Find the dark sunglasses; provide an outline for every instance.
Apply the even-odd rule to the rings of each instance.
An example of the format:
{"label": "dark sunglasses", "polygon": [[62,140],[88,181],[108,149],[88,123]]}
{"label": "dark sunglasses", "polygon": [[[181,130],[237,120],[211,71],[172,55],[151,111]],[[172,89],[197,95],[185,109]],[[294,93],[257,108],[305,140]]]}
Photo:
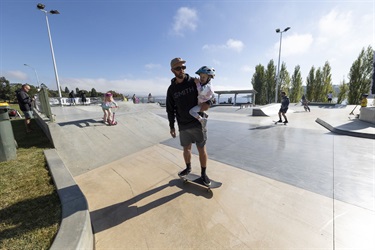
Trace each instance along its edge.
{"label": "dark sunglasses", "polygon": [[184,71],[186,68],[186,66],[180,66],[173,68],[174,70],[179,71],[183,69]]}

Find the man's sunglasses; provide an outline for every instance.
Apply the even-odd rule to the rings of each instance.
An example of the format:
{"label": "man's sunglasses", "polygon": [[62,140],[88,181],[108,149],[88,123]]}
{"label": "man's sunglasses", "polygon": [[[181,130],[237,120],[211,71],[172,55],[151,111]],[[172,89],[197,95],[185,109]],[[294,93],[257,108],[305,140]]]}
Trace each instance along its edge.
{"label": "man's sunglasses", "polygon": [[180,66],[173,68],[174,70],[179,71],[183,69],[184,71],[186,68],[186,66]]}

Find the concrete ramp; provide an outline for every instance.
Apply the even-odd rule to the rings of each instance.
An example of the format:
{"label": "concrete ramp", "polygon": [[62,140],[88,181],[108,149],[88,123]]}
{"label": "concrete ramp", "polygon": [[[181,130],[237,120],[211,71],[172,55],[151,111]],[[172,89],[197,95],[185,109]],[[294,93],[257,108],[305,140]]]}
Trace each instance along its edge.
{"label": "concrete ramp", "polygon": [[[335,201],[335,211],[340,215],[345,214],[344,218],[339,217],[337,221],[341,228],[333,236],[332,215],[332,199],[277,181],[209,159],[210,178],[223,182],[223,186],[210,192],[198,186],[182,182],[176,174],[183,167],[181,150],[158,144],[76,177],[76,181],[86,196],[89,203],[90,212],[97,249],[276,249],[303,249],[307,247],[317,249],[331,249],[333,238],[338,241],[340,247],[359,246],[374,247],[371,211],[342,202]],[[198,173],[198,156],[192,155],[193,172]],[[349,217],[358,223],[344,223]]]}
{"label": "concrete ramp", "polygon": [[[271,104],[259,107],[254,107],[252,110],[252,115],[255,116],[273,116],[277,114],[278,114],[280,107],[281,104],[279,103],[275,104]],[[294,112],[294,111],[290,109],[290,107],[289,105],[288,113],[290,113]]]}
{"label": "concrete ramp", "polygon": [[120,103],[120,107],[116,114],[116,119],[119,123],[115,126],[107,126],[102,121],[103,112],[99,106],[73,107],[57,107],[53,108],[53,113],[56,114],[56,122],[49,124],[53,142],[62,160],[74,176],[81,174],[118,159],[143,149],[170,138],[168,122],[163,118],[153,113],[148,111],[148,109],[159,108],[156,104],[144,105],[136,105],[125,103]]}
{"label": "concrete ramp", "polygon": [[[207,150],[209,155],[208,168],[210,178],[222,182],[223,186],[208,193],[205,188],[183,183],[176,174],[185,167],[179,140],[170,138],[165,110],[153,105],[121,104],[120,110],[116,114],[119,125],[106,127],[101,121],[102,113],[100,107],[58,107],[52,111],[59,114],[51,131],[59,154],[74,176],[75,180],[87,199],[95,238],[95,249],[255,249],[332,249],[333,245],[341,249],[375,249],[374,227],[375,219],[373,188],[374,140],[332,135],[315,122],[316,116],[327,117],[343,116],[347,122],[348,110],[334,110],[314,108],[309,112],[298,110],[288,116],[291,122],[286,126],[275,126],[270,117],[253,117],[246,113],[231,112],[227,113],[214,108],[209,113]],[[194,173],[200,173],[199,157],[194,153],[191,161]],[[273,110],[263,112],[268,115],[278,110],[280,104],[274,104]]]}

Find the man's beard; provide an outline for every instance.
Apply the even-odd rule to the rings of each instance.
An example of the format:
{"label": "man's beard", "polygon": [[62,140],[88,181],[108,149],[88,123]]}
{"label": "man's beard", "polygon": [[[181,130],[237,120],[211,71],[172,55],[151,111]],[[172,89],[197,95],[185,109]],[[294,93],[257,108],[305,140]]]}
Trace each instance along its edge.
{"label": "man's beard", "polygon": [[176,78],[180,79],[180,80],[184,79],[185,74],[183,73],[177,73],[179,74],[175,74]]}

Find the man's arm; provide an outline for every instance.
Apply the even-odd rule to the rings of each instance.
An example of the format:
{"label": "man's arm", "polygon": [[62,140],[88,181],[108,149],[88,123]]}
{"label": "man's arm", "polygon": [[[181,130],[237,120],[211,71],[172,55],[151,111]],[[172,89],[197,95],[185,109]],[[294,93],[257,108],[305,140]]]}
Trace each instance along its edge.
{"label": "man's arm", "polygon": [[176,112],[175,107],[175,103],[172,97],[172,94],[170,88],[168,88],[166,100],[166,110],[168,118],[169,123],[170,131],[171,136],[174,138],[176,137],[175,126],[174,128]]}

